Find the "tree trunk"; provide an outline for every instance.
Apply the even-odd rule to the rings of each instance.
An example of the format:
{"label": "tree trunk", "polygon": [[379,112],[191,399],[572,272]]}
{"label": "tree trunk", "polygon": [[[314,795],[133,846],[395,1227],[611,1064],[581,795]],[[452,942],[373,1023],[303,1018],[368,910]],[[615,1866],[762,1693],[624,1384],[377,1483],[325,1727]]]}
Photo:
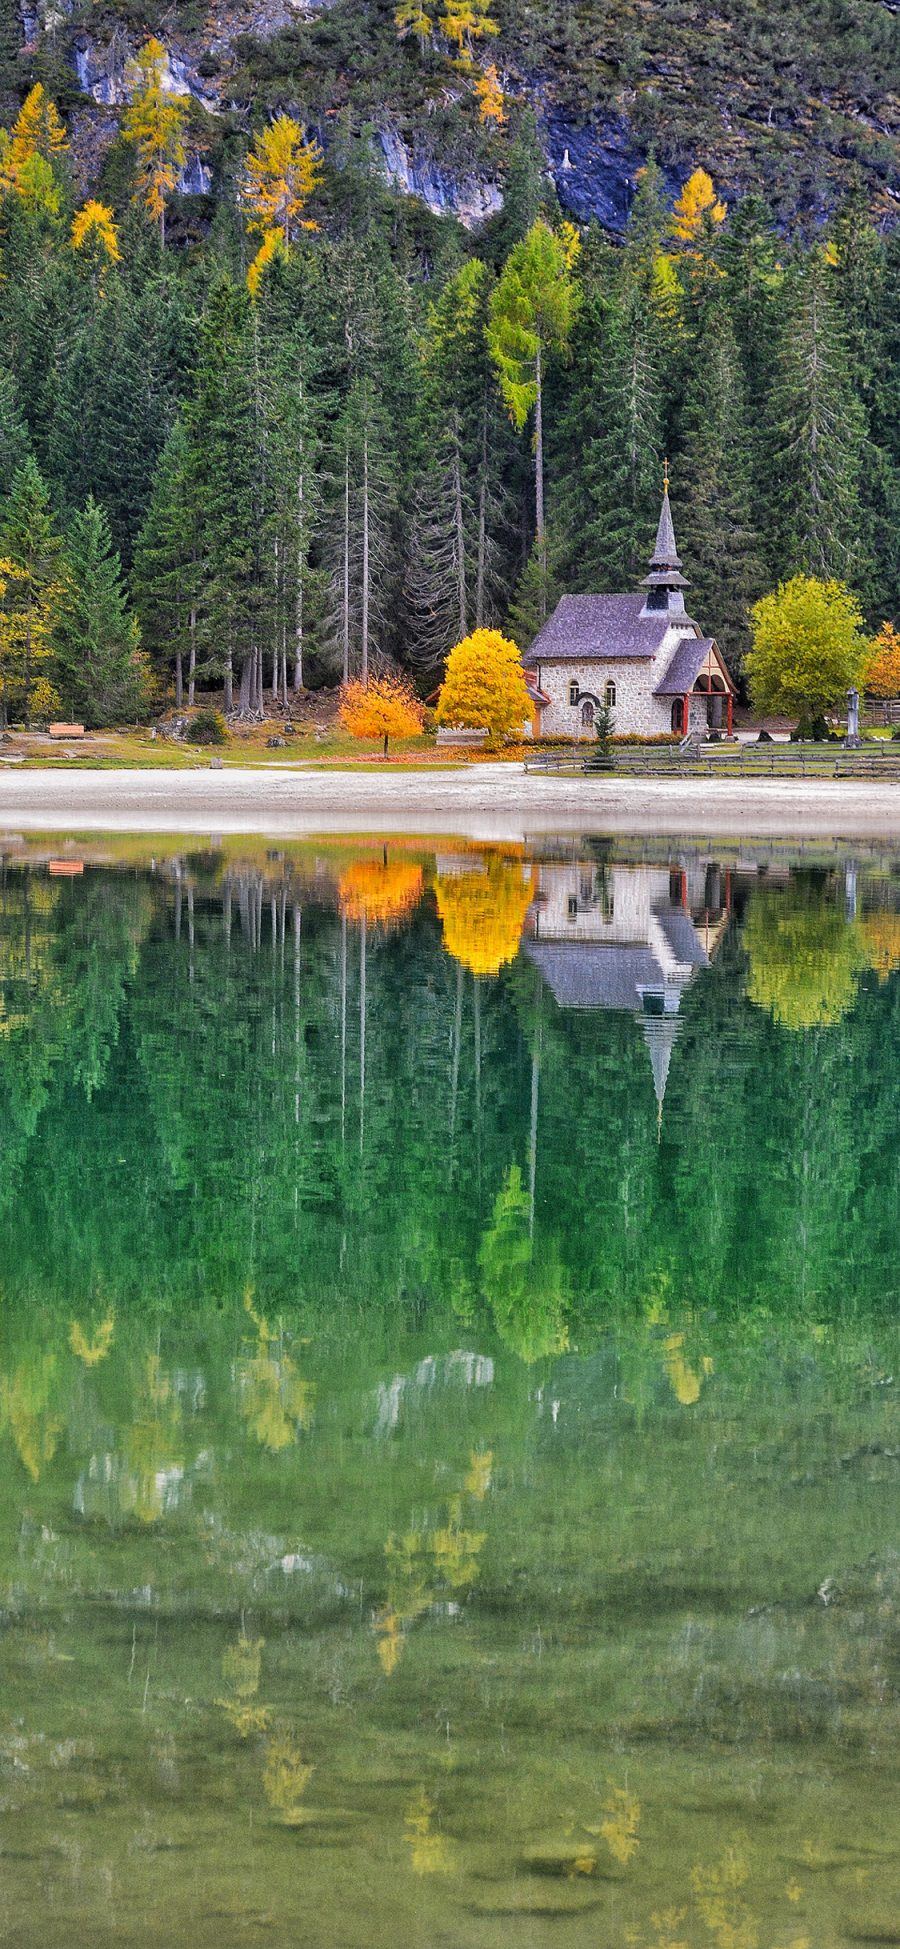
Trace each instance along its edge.
{"label": "tree trunk", "polygon": [[362,603],[361,626],[361,677],[364,686],[368,684],[369,581],[369,501],[368,478],[368,435],[366,431],[363,446],[363,504],[362,517],[363,525],[362,548]]}
{"label": "tree trunk", "polygon": [[176,652],[175,667],[175,699],[176,709],[181,711],[183,703],[183,681],[182,654],[180,646]]}
{"label": "tree trunk", "polygon": [[196,607],[193,603],[191,607],[189,624],[190,634],[188,698],[189,707],[193,707],[195,702],[196,662]]}
{"label": "tree trunk", "polygon": [[230,713],[233,708],[233,665],[231,649],[229,647],[225,669],[224,686],[224,708],[226,713]]}
{"label": "tree trunk", "polygon": [[350,614],[350,562],[349,549],[350,527],[350,491],[349,446],[345,451],[344,520],[343,595],[343,657],[342,680],[345,685],[349,679]]}
{"label": "tree trunk", "polygon": [[484,604],[486,569],[487,490],[487,455],[488,449],[487,436],[488,418],[487,399],[485,398],[482,415],[482,439],[479,490],[478,538],[476,581],[475,630],[481,629],[484,624]]}
{"label": "tree trunk", "polygon": [[252,672],[252,661],[250,656],[246,656],[242,662],[238,705],[239,713],[243,716],[248,714],[250,707]]}
{"label": "tree trunk", "polygon": [[458,617],[459,637],[461,641],[468,633],[466,609],[466,574],[465,541],[462,482],[458,434],[458,423],[454,428],[453,473],[454,513],[456,550]]}
{"label": "tree trunk", "polygon": [[384,734],[383,741],[383,756],[386,760],[388,753],[388,745],[389,741],[388,734]]}
{"label": "tree trunk", "polygon": [[544,469],[543,448],[541,343],[538,339],[535,365],[536,385],[535,416],[535,506],[538,561],[542,579],[539,602],[539,611],[542,621],[546,614],[546,572],[547,564],[544,501]]}
{"label": "tree trunk", "polygon": [[304,520],[305,516],[304,501],[304,476],[302,468],[298,474],[297,501],[297,544],[296,577],[295,640],[294,691],[299,693],[304,687],[303,651],[304,647],[303,580],[304,556]]}

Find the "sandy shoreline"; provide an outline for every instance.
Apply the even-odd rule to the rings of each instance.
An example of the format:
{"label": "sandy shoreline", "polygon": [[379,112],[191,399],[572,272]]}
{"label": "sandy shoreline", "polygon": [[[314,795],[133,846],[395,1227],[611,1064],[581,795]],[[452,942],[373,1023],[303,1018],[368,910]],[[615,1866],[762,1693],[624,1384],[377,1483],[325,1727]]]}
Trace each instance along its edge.
{"label": "sandy shoreline", "polygon": [[765,780],[568,778],[527,775],[519,765],[489,764],[440,772],[369,772],[231,768],[186,771],[0,771],[0,833],[35,831],[137,831],[215,835],[257,833],[283,837],[342,832],[377,831],[519,840],[536,834],[583,832],[818,838],[900,838],[900,784],[837,780]]}

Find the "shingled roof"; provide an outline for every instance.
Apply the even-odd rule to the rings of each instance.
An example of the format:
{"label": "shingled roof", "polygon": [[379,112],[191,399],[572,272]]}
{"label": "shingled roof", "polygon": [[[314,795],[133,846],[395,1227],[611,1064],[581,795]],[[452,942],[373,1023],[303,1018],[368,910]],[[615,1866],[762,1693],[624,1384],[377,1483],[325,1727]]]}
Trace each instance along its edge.
{"label": "shingled roof", "polygon": [[[665,611],[643,616],[644,597],[639,594],[564,595],[522,659],[526,667],[558,659],[568,661],[606,661],[616,658],[654,658],[671,622]],[[679,623],[690,619],[679,617]]]}
{"label": "shingled roof", "polygon": [[678,642],[664,675],[655,688],[656,696],[684,695],[691,691],[708,655],[714,646],[712,639],[696,637],[685,637]]}

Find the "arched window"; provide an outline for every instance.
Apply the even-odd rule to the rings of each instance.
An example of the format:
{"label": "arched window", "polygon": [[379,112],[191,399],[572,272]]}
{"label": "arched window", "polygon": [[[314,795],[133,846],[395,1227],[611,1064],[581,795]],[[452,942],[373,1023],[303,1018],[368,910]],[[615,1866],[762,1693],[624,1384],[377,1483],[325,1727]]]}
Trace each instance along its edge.
{"label": "arched window", "polygon": [[579,699],[579,685],[577,680],[571,680],[569,687],[569,700],[570,706],[577,706]]}
{"label": "arched window", "polygon": [[615,680],[611,679],[607,681],[605,688],[605,705],[608,709],[616,707],[617,695]]}
{"label": "arched window", "polygon": [[671,723],[672,733],[683,734],[684,730],[683,713],[683,700],[677,696],[673,701],[671,712]]}

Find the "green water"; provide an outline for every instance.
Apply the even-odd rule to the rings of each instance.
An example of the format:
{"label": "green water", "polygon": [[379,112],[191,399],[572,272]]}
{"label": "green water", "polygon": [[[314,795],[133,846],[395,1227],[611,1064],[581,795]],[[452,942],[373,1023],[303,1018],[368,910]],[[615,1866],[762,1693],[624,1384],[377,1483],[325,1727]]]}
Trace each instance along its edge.
{"label": "green water", "polygon": [[442,843],[88,842],[5,840],[0,855],[0,1942],[19,1946],[308,1944],[311,1949],[621,1949],[801,1949],[900,1940],[900,1637],[898,1249],[900,1234],[900,855],[567,840],[520,850]]}

